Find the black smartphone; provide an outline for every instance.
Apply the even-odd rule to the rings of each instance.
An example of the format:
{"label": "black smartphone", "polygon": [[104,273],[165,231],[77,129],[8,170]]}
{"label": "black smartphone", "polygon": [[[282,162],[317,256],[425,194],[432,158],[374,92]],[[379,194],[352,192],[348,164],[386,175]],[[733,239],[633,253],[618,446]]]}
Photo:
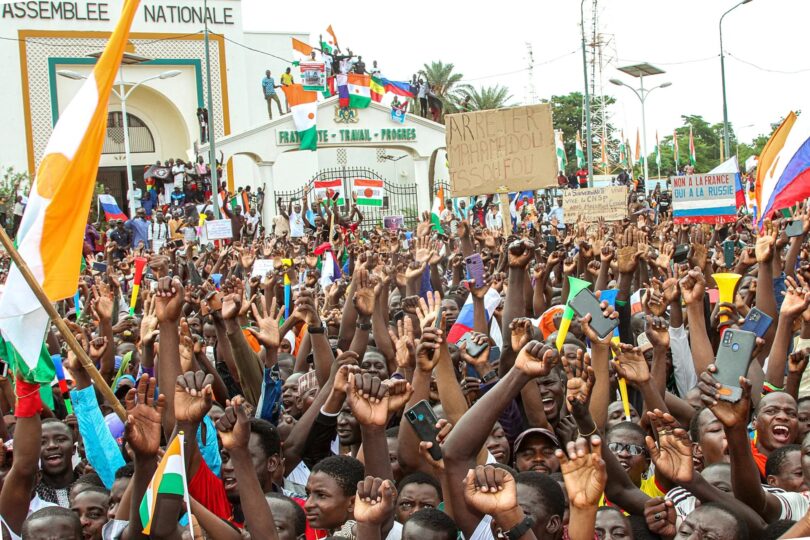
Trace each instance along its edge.
{"label": "black smartphone", "polygon": [[716,358],[715,363],[717,370],[714,376],[722,386],[718,391],[719,398],[725,401],[732,402],[740,401],[742,390],[739,385],[739,377],[747,375],[748,370],[757,337],[755,333],[744,330],[729,328],[723,334]]}
{"label": "black smartphone", "polygon": [[99,272],[106,273],[107,269],[107,263],[103,262],[95,261],[92,264],[92,269],[95,271]]}
{"label": "black smartphone", "polygon": [[773,321],[772,317],[766,314],[754,306],[749,312],[740,328],[742,330],[752,332],[759,338],[764,338],[765,333],[768,331]]}
{"label": "black smartphone", "polygon": [[429,442],[433,443],[429,451],[432,458],[437,461],[442,460],[442,453],[437,440],[438,430],[436,427],[438,420],[432,408],[427,400],[421,400],[413,406],[405,411],[405,416],[421,441]]}
{"label": "black smartphone", "polygon": [[677,245],[673,257],[673,261],[676,263],[683,263],[687,261],[688,257],[689,250],[689,246],[685,244],[681,245]]}
{"label": "black smartphone", "polygon": [[476,358],[481,355],[488,345],[488,343],[479,344],[473,341],[473,337],[475,334],[471,332],[467,332],[467,333],[463,335],[459,342],[456,344],[460,347],[462,343],[466,343],[466,350],[467,354],[474,358]]}
{"label": "black smartphone", "polygon": [[589,324],[601,339],[602,339],[613,333],[619,322],[618,318],[611,319],[604,316],[598,300],[592,291],[588,289],[582,289],[574,298],[569,301],[569,305],[574,311],[578,317],[583,317],[587,314],[591,314],[592,318]]}
{"label": "black smartphone", "polygon": [[787,237],[797,237],[802,235],[804,226],[802,219],[795,219],[788,222],[785,230]]}
{"label": "black smartphone", "polygon": [[549,253],[555,251],[557,246],[557,239],[556,237],[552,235],[548,235],[547,237],[546,235],[546,242],[547,250]]}
{"label": "black smartphone", "polygon": [[735,256],[735,246],[736,242],[727,240],[722,244],[724,259],[724,261],[726,268],[732,268],[734,264]]}

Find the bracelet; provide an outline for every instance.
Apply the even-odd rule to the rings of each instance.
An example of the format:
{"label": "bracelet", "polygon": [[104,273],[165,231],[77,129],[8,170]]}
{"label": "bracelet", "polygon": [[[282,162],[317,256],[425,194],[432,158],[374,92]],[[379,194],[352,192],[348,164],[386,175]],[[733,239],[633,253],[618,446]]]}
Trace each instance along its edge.
{"label": "bracelet", "polygon": [[525,516],[523,521],[508,531],[503,533],[507,540],[518,540],[525,534],[529,531],[534,524],[534,519],[530,516]]}
{"label": "bracelet", "polygon": [[483,375],[482,380],[483,383],[487,383],[497,378],[498,378],[498,372],[494,369]]}
{"label": "bracelet", "polygon": [[322,324],[318,326],[309,326],[307,327],[307,331],[311,334],[324,334],[325,332],[325,326]]}
{"label": "bracelet", "polygon": [[370,322],[362,323],[362,322],[357,324],[357,328],[364,331],[370,331],[372,327],[372,323]]}
{"label": "bracelet", "polygon": [[589,437],[595,434],[597,434],[596,433],[598,429],[594,423],[594,427],[591,433],[585,434],[580,433],[578,434],[582,437]]}

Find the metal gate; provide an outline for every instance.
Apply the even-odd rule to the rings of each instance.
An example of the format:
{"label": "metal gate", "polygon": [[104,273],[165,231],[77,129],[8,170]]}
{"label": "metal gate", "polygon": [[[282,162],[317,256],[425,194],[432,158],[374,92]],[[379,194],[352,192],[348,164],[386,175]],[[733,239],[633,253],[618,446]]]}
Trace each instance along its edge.
{"label": "metal gate", "polygon": [[336,167],[322,170],[306,182],[304,186],[290,191],[277,191],[275,195],[285,209],[291,200],[299,200],[303,198],[305,189],[308,189],[308,201],[310,209],[315,202],[314,187],[316,181],[340,180],[345,194],[344,205],[339,207],[342,214],[347,216],[351,209],[351,196],[354,178],[383,180],[383,197],[382,206],[358,206],[364,217],[360,227],[365,230],[372,229],[377,226],[383,226],[383,217],[396,215],[403,216],[405,228],[414,229],[418,220],[417,192],[416,184],[404,184],[392,183],[385,179],[378,172],[366,167]]}

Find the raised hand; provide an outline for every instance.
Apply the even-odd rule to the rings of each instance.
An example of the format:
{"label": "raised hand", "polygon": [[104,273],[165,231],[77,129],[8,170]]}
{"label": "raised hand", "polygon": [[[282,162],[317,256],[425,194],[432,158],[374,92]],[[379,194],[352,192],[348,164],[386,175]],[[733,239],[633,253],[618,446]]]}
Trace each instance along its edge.
{"label": "raised hand", "polygon": [[765,263],[770,262],[774,255],[776,241],[779,233],[779,229],[771,220],[767,219],[763,221],[763,226],[756,241],[755,248],[755,255],[757,263]]}
{"label": "raised hand", "polygon": [[353,514],[356,521],[376,525],[382,525],[388,521],[393,514],[397,491],[393,484],[390,480],[384,480],[377,477],[367,476],[364,480],[358,481]]}
{"label": "raised hand", "polygon": [[628,381],[640,385],[646,383],[650,380],[650,374],[648,365],[640,349],[626,344],[611,344],[612,349],[615,354],[615,358],[612,362],[615,370],[619,377],[625,378]]}
{"label": "raised hand", "polygon": [[[295,308],[290,316],[305,322],[310,326],[319,326],[322,324],[318,309],[317,296],[312,289],[306,288],[300,290],[295,302]],[[279,317],[284,311],[284,305],[279,310]],[[271,313],[266,314],[272,318],[272,310],[273,306],[271,302]]]}
{"label": "raised hand", "polygon": [[638,248],[636,235],[634,227],[628,227],[620,238],[620,247],[617,252],[617,260],[618,268],[620,273],[633,273],[637,267],[641,253]]}
{"label": "raised hand", "polygon": [[423,330],[427,327],[435,322],[441,303],[441,294],[437,291],[427,292],[426,295],[427,301],[423,298],[419,297],[416,313],[420,326]]}
{"label": "raised hand", "polygon": [[516,483],[511,474],[505,470],[489,465],[477,467],[468,471],[465,481],[464,498],[467,504],[480,513],[491,515],[497,519],[497,515],[513,511],[518,508]]}
{"label": "raised hand", "polygon": [[649,498],[645,503],[644,516],[648,529],[662,538],[673,538],[677,532],[676,523],[676,513],[673,502],[662,497]]}
{"label": "raised hand", "polygon": [[513,242],[509,245],[508,252],[508,264],[510,268],[526,268],[533,255],[534,249],[534,244],[528,240],[525,239]]}
{"label": "raised hand", "polygon": [[376,299],[375,292],[375,285],[369,272],[364,269],[358,270],[357,283],[352,300],[356,310],[362,316],[370,317],[373,313]]}
{"label": "raised hand", "polygon": [[213,402],[213,392],[212,388],[213,376],[202,371],[190,372],[178,376],[175,388],[175,415],[177,422],[199,423],[208,412]]}
{"label": "raised hand", "polygon": [[645,333],[653,347],[662,349],[664,350],[669,349],[670,343],[669,328],[669,324],[666,319],[657,316],[653,317],[648,315],[646,318],[646,324]]}
{"label": "raised hand", "polygon": [[145,299],[143,308],[144,312],[141,322],[140,331],[140,337],[142,341],[147,344],[153,343],[156,338],[158,333],[157,329],[158,325],[158,320],[155,314],[156,305],[155,296],[154,294],[147,294]]}
{"label": "raised hand", "polygon": [[563,368],[567,376],[566,401],[567,408],[569,412],[573,412],[577,407],[583,409],[588,407],[592,390],[595,382],[595,375],[591,363],[590,355],[581,350],[577,350],[577,362],[569,362],[565,355],[561,356]]}
{"label": "raised hand", "polygon": [[519,352],[515,362],[514,367],[531,378],[547,376],[551,371],[555,362],[557,355],[553,349],[538,341],[531,341]]}
{"label": "raised hand", "polygon": [[[421,441],[419,444],[419,455],[437,471],[444,471],[445,466],[443,459],[435,461],[430,453],[430,450],[434,443],[429,441]],[[439,419],[435,426],[438,431],[436,438],[437,443],[441,447],[453,428],[453,424],[445,419]]]}
{"label": "raised hand", "polygon": [[109,287],[98,278],[96,278],[96,283],[93,287],[93,297],[92,306],[93,310],[99,318],[100,321],[111,321],[113,313],[114,301],[112,292]]}
{"label": "raised hand", "polygon": [[155,400],[156,379],[145,374],[139,380],[136,388],[130,389],[125,398],[125,406],[127,413],[127,421],[125,425],[125,438],[137,457],[144,458],[153,458],[157,455],[160,448],[161,436],[161,422],[166,399],[162,393]]}
{"label": "raised hand", "polygon": [[263,301],[258,304],[254,303],[251,305],[253,314],[259,328],[258,332],[252,328],[247,329],[266,349],[275,349],[279,347],[281,338],[279,330],[284,313],[284,307],[277,308],[277,299],[273,297],[271,303],[269,313],[263,313],[264,309],[260,310],[259,306],[264,306]]}
{"label": "raised hand", "polygon": [[810,349],[801,349],[790,354],[788,358],[788,370],[789,374],[794,374],[801,377],[808,364]]}
{"label": "raised hand", "polygon": [[719,392],[722,385],[712,375],[718,371],[714,364],[710,364],[707,371],[700,374],[698,384],[702,403],[712,411],[725,428],[747,425],[750,406],[751,383],[745,377],[740,377],[739,384],[742,390],[741,400],[734,402],[721,400]]}
{"label": "raised hand", "polygon": [[419,369],[423,371],[431,372],[441,358],[441,346],[444,340],[443,336],[444,330],[429,326],[423,329],[421,338],[416,350],[416,362]]}
{"label": "raised hand", "polygon": [[559,461],[566,489],[571,506],[580,509],[588,509],[596,506],[603,493],[607,477],[604,462],[601,457],[601,439],[597,436],[592,436],[590,442],[581,436],[574,442],[568,442],[565,453],[560,449],[555,450],[555,454]]}
{"label": "raised hand", "polygon": [[236,396],[233,400],[229,401],[228,405],[223,414],[217,422],[216,427],[219,433],[222,446],[227,450],[231,451],[237,448],[247,449],[250,436],[250,426],[248,417],[243,408],[244,399],[240,396]]}
{"label": "raised hand", "polygon": [[692,444],[686,431],[680,427],[672,415],[656,409],[646,413],[653,429],[657,434],[657,440],[650,436],[646,436],[645,441],[656,470],[671,481],[678,484],[686,483],[691,481],[694,473],[694,465],[692,459]]}
{"label": "raised hand", "polygon": [[244,289],[241,280],[238,278],[232,278],[226,286],[226,293],[222,300],[222,317],[227,320],[234,319],[238,317],[242,309],[242,304],[244,300]]}
{"label": "raised hand", "polygon": [[484,334],[476,332],[471,332],[470,339],[475,345],[484,346],[484,348],[478,356],[472,356],[467,351],[468,342],[465,340],[459,347],[459,351],[461,358],[466,364],[474,366],[477,368],[481,367],[484,368],[489,365],[490,345],[489,337]]}
{"label": "raised hand", "polygon": [[793,320],[801,315],[810,305],[810,289],[808,289],[802,278],[801,283],[790,276],[786,278],[786,290],[780,310],[780,316]]}
{"label": "raised hand", "polygon": [[685,276],[680,279],[679,284],[684,302],[687,304],[695,304],[703,301],[703,297],[705,293],[706,281],[702,269],[695,267],[687,272]]}
{"label": "raised hand", "polygon": [[388,405],[386,397],[389,389],[378,377],[365,373],[355,375],[351,373],[348,378],[348,390],[347,394],[348,402],[354,416],[361,425],[384,427],[388,420]]}
{"label": "raised hand", "polygon": [[158,282],[157,291],[155,301],[155,315],[159,323],[168,322],[176,322],[179,320],[185,295],[183,286],[181,280],[177,277],[172,278],[168,277],[162,277]]}
{"label": "raised hand", "polygon": [[387,405],[389,413],[400,411],[406,405],[413,393],[413,389],[408,381],[400,379],[388,379],[382,383],[388,390],[383,400]]}
{"label": "raised hand", "polygon": [[90,341],[88,353],[91,358],[92,359],[97,361],[101,359],[107,349],[108,343],[107,337],[99,337]]}
{"label": "raised hand", "polygon": [[389,326],[389,334],[395,346],[395,359],[399,368],[408,368],[412,369],[415,367],[416,349],[416,345],[414,335],[413,322],[410,317],[403,317],[397,321],[397,330],[396,334]]}
{"label": "raised hand", "polygon": [[180,322],[179,351],[181,372],[193,371],[194,366],[194,342],[187,322],[184,317]]}

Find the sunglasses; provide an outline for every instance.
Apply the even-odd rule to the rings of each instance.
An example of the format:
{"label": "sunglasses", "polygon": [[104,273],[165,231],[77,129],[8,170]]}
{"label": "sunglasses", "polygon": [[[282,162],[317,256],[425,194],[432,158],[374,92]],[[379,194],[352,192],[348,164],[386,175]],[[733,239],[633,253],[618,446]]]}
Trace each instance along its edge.
{"label": "sunglasses", "polygon": [[642,454],[646,452],[646,449],[642,446],[634,444],[627,444],[614,442],[608,444],[609,450],[615,454],[619,454],[625,452],[632,456],[637,456]]}

